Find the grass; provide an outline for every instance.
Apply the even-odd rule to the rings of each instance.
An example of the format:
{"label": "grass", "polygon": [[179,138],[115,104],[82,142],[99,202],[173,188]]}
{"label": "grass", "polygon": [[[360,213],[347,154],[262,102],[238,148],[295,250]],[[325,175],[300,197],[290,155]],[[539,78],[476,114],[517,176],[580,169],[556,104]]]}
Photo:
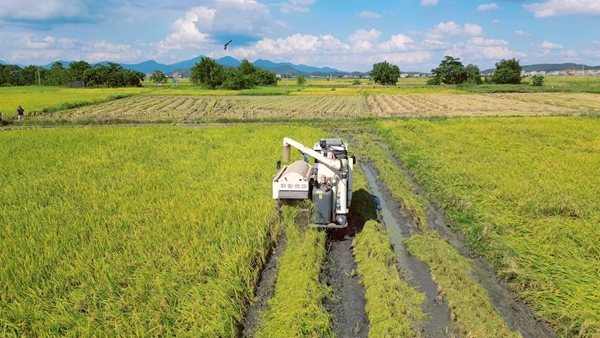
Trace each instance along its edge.
{"label": "grass", "polygon": [[365,225],[361,232],[356,236],[353,242],[355,259],[358,267],[358,272],[361,277],[361,282],[365,287],[365,296],[367,303],[365,310],[369,318],[370,325],[369,330],[369,337],[420,337],[419,333],[414,328],[413,323],[419,322],[424,317],[420,308],[425,299],[424,295],[416,291],[400,278],[396,266],[396,258],[391,248],[389,238],[381,225],[375,221],[370,220]]}
{"label": "grass", "polygon": [[61,110],[69,107],[64,107],[65,103],[82,102],[86,104],[91,104],[113,100],[119,96],[129,96],[144,92],[144,88],[113,88],[97,89],[36,86],[28,86],[26,87],[0,87],[0,110],[3,114],[3,118],[16,117],[16,109],[20,105],[26,110],[26,114],[36,111],[41,112],[45,109]]}
{"label": "grass", "polygon": [[272,214],[273,201],[270,195],[272,172],[259,163],[274,163],[279,158],[281,138],[291,134],[303,142],[317,139],[322,133],[316,129],[283,126],[275,127],[242,127],[187,129],[171,127],[17,130],[0,133],[0,161],[2,165],[0,200],[0,330],[1,336],[205,336],[236,337],[267,252],[278,230]]}
{"label": "grass", "polygon": [[319,284],[319,275],[322,268],[325,256],[325,232],[314,229],[308,228],[308,212],[298,210],[309,207],[301,204],[286,204],[283,210],[283,215],[287,240],[286,247],[283,255],[280,259],[280,266],[275,288],[275,295],[269,302],[269,309],[263,315],[262,324],[257,333],[256,337],[334,337],[330,324],[331,316],[321,304],[323,299],[331,295],[331,289]]}
{"label": "grass", "polygon": [[497,272],[532,305],[536,313],[549,322],[560,336],[592,337],[600,333],[600,312],[597,305],[600,301],[596,289],[600,268],[600,240],[597,229],[600,218],[597,206],[600,190],[598,146],[600,123],[597,118],[583,117],[540,117],[536,118],[467,118],[382,122],[380,131],[395,153],[425,185],[427,189],[444,208],[456,227],[462,231],[471,245],[492,262]]}
{"label": "grass", "polygon": [[470,337],[522,337],[519,333],[511,332],[500,315],[496,311],[488,299],[486,290],[479,284],[473,281],[470,276],[472,270],[467,259],[463,257],[451,246],[441,239],[430,236],[425,236],[416,234],[405,240],[405,244],[410,253],[430,267],[433,280],[438,284],[443,297],[447,302],[451,310],[451,317],[453,325],[461,336]]}
{"label": "grass", "polygon": [[424,316],[420,309],[425,297],[406,283],[400,276],[397,269],[397,260],[393,252],[390,241],[385,230],[377,221],[376,206],[374,201],[368,191],[368,186],[361,167],[356,165],[353,181],[353,199],[351,207],[351,217],[359,233],[356,236],[353,242],[353,251],[361,284],[365,287],[366,310],[369,320],[369,337],[418,337],[419,333],[414,329]]}
{"label": "grass", "polygon": [[[509,331],[502,319],[497,313],[487,297],[485,290],[475,281],[471,277],[469,263],[452,246],[440,239],[438,233],[428,230],[428,220],[425,212],[426,208],[426,200],[416,193],[412,185],[400,170],[397,164],[390,159],[390,153],[386,145],[375,140],[367,133],[363,133],[355,139],[360,142],[359,155],[363,158],[373,161],[378,170],[378,178],[382,180],[390,190],[391,195],[403,208],[403,212],[417,225],[416,229],[418,233],[403,241],[409,252],[430,266],[432,278],[438,283],[438,288],[450,305],[450,310],[453,317],[452,325],[463,335],[473,337],[503,337],[520,336]],[[423,238],[424,242],[431,243],[426,246],[414,238]]]}

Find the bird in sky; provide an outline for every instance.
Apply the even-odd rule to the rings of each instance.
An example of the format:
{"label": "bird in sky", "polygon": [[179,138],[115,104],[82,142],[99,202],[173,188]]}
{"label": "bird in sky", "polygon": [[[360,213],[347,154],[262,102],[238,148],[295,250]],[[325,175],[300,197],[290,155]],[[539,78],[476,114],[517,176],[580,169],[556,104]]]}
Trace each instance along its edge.
{"label": "bird in sky", "polygon": [[224,45],[224,50],[227,50],[228,45],[233,41],[231,40]]}

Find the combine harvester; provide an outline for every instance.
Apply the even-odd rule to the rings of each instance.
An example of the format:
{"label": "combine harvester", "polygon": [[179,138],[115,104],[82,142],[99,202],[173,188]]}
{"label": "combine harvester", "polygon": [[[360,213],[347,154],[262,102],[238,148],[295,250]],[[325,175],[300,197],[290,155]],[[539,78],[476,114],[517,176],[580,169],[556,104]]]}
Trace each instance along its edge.
{"label": "combine harvester", "polygon": [[[282,162],[278,162],[279,171],[275,176],[273,182],[273,198],[278,201],[277,206],[281,208],[284,200],[311,200],[314,205],[311,227],[332,228],[345,228],[348,224],[348,215],[352,197],[353,166],[357,163],[355,156],[348,157],[348,145],[340,139],[324,138],[314,144],[313,149],[309,148],[289,138],[283,138],[283,162],[289,162],[291,146],[298,149],[303,156],[303,160],[298,160],[291,164],[280,168]],[[315,158],[312,166],[308,163],[308,156]]]}

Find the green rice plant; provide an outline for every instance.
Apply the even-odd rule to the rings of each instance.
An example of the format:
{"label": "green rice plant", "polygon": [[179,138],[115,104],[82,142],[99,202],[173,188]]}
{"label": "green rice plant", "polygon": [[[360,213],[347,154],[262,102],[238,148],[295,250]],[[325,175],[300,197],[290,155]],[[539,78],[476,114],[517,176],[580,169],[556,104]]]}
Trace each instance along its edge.
{"label": "green rice plant", "polygon": [[[282,137],[292,135],[302,143],[318,139],[323,133],[315,129],[295,126],[261,127],[242,126],[229,128],[126,127],[35,130],[16,130],[0,133],[0,160],[2,164],[0,197],[0,335],[10,337],[33,336],[151,336],[236,337],[270,246],[280,229],[273,217],[273,201],[270,193],[275,161],[279,158]],[[269,170],[263,163],[273,163],[273,171]]]}
{"label": "green rice plant", "polygon": [[353,135],[359,143],[358,153],[363,159],[372,161],[379,171],[379,177],[388,187],[393,198],[400,203],[404,211],[422,231],[426,231],[427,221],[424,209],[425,203],[420,196],[413,192],[413,188],[402,173],[398,167],[390,158],[390,153],[381,148],[386,145],[377,142],[373,137],[367,133]]}
{"label": "green rice plant", "polygon": [[463,257],[451,246],[442,239],[429,236],[413,235],[404,242],[410,253],[427,264],[430,268],[433,280],[438,284],[443,297],[447,302],[451,310],[451,317],[453,326],[462,336],[471,337],[522,337],[518,332],[511,332],[501,317],[488,300],[487,293],[484,288],[470,278],[471,268],[468,261]]}
{"label": "green rice plant", "polygon": [[365,286],[366,310],[370,322],[369,331],[369,337],[414,337],[419,335],[414,329],[415,325],[424,317],[420,308],[424,298],[423,294],[408,286],[406,282],[400,278],[397,268],[397,261],[391,247],[390,240],[386,232],[377,221],[376,205],[368,191],[368,186],[363,171],[360,166],[356,166],[353,178],[353,198],[351,208],[351,217],[358,233],[353,241],[353,251],[361,284]]}
{"label": "green rice plant", "polygon": [[600,218],[597,202],[600,198],[600,178],[597,174],[600,163],[598,140],[600,136],[599,119],[583,117],[540,117],[536,118],[465,118],[430,120],[411,120],[379,123],[379,131],[398,157],[407,165],[437,201],[442,205],[453,222],[466,236],[471,246],[491,261],[496,271],[533,306],[536,313],[550,323],[560,336],[594,337],[600,333],[599,296],[597,290],[600,267],[600,236],[597,228]]}
{"label": "green rice plant", "polygon": [[365,286],[366,310],[370,322],[369,337],[420,337],[419,332],[414,329],[413,323],[421,321],[424,316],[420,308],[425,299],[424,295],[418,292],[401,279],[396,268],[396,257],[392,251],[389,238],[382,226],[375,221],[371,220],[365,224],[363,229],[355,238],[353,242],[355,259],[358,267],[358,272],[361,277],[361,283]]}
{"label": "green rice plant", "polygon": [[285,251],[280,260],[280,266],[275,287],[275,295],[269,302],[269,309],[264,314],[261,325],[256,335],[258,337],[334,337],[330,324],[331,316],[322,305],[322,299],[331,296],[331,289],[319,284],[319,276],[325,257],[325,232],[307,228],[308,220],[305,215],[301,221],[297,221],[300,212],[299,208],[307,209],[299,205],[285,204],[283,211],[283,217],[287,239]]}

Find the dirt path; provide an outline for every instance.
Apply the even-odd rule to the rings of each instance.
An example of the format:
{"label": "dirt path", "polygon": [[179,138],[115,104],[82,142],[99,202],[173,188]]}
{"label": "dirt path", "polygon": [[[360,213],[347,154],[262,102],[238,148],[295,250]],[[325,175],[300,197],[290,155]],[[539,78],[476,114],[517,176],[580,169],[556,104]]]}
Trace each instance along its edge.
{"label": "dirt path", "polygon": [[376,197],[379,212],[383,224],[386,228],[398,260],[398,268],[402,277],[409,285],[425,295],[426,299],[423,310],[427,317],[420,328],[423,337],[459,337],[452,327],[450,319],[450,309],[439,294],[437,285],[432,279],[427,265],[406,252],[402,241],[414,233],[410,221],[400,213],[400,206],[392,197],[384,183],[375,179],[378,172],[372,163],[362,164],[362,168],[365,173],[371,193]]}
{"label": "dirt path", "polygon": [[241,332],[242,336],[247,338],[254,337],[262,318],[262,313],[268,309],[268,301],[274,296],[275,290],[275,284],[279,269],[279,259],[283,253],[287,242],[285,235],[282,235],[275,246],[272,250],[262,271],[261,272],[259,282],[255,293],[255,297],[249,308],[247,313],[240,326],[239,332]]}
{"label": "dirt path", "polygon": [[360,277],[357,273],[357,268],[352,251],[352,241],[356,232],[354,223],[350,219],[350,225],[344,229],[329,230],[327,239],[328,249],[325,265],[321,277],[321,282],[333,288],[334,295],[333,299],[326,299],[323,305],[333,316],[332,328],[337,337],[367,337],[369,329],[369,321],[365,311],[366,300],[364,287],[359,282]]}
{"label": "dirt path", "polygon": [[529,306],[522,301],[517,294],[511,291],[504,281],[498,279],[489,262],[473,254],[469,247],[465,243],[465,239],[462,234],[451,229],[451,222],[442,208],[428,197],[424,188],[403,164],[394,157],[385,145],[379,144],[387,152],[389,157],[401,171],[411,185],[414,191],[426,201],[425,209],[430,231],[436,231],[444,238],[464,257],[469,258],[473,272],[473,279],[485,288],[489,296],[489,300],[499,312],[510,329],[519,331],[524,338],[533,338],[556,337],[554,331],[545,323],[533,313]]}

